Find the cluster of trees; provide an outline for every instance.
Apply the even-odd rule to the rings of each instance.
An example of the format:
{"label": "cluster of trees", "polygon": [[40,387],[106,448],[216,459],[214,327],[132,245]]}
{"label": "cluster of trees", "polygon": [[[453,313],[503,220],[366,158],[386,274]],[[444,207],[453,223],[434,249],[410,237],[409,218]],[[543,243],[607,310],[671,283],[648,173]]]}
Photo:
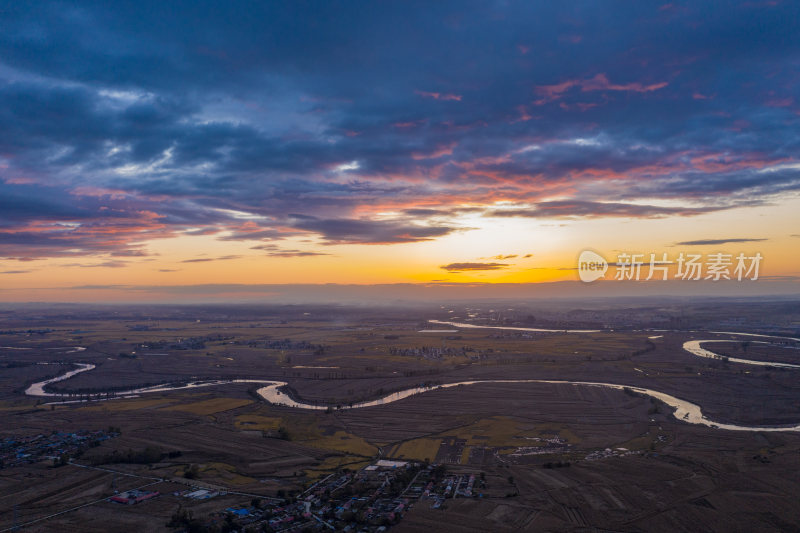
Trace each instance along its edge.
{"label": "cluster of trees", "polygon": [[287,427],[281,426],[275,431],[266,431],[262,432],[263,436],[267,438],[275,438],[288,441],[292,439],[289,433]]}
{"label": "cluster of trees", "polygon": [[558,461],[556,462],[548,462],[544,463],[543,468],[549,469],[556,468],[570,467],[571,463],[568,461]]}
{"label": "cluster of trees", "polygon": [[193,480],[199,478],[200,471],[198,465],[194,464],[186,466],[183,474],[184,478]]}
{"label": "cluster of trees", "polygon": [[631,353],[631,356],[634,357],[642,355],[654,350],[655,350],[656,347],[654,343],[649,340],[647,340],[644,348],[635,351]]}
{"label": "cluster of trees", "polygon": [[410,348],[390,347],[389,350],[390,355],[399,356],[437,357],[448,356],[465,356],[469,353],[474,352],[475,348],[470,346],[454,347],[419,346]]}
{"label": "cluster of trees", "polygon": [[0,363],[0,368],[21,368],[31,366],[36,364],[32,362],[12,361],[5,361]]}
{"label": "cluster of trees", "polygon": [[[324,353],[325,349],[325,346],[320,344],[313,344],[306,341],[293,341],[288,338],[284,339],[252,341],[247,342],[247,347],[257,348],[262,347],[267,349],[290,350],[314,350],[320,354]],[[236,344],[240,344],[237,340]]]}
{"label": "cluster of trees", "polygon": [[625,387],[624,386],[623,391],[626,395],[633,397],[638,397],[641,395],[629,387]]}
{"label": "cluster of trees", "polygon": [[[80,458],[88,448],[92,448],[99,447],[101,442],[97,439],[93,439],[83,443],[73,450],[71,454],[66,451],[61,453],[58,457],[53,459],[53,466],[57,467],[66,466],[71,458]],[[112,437],[121,434],[121,430],[119,427],[109,426],[106,432]],[[105,464],[102,462],[97,462],[93,459],[93,464]],[[0,469],[2,466],[2,462],[0,462]]]}
{"label": "cluster of trees", "polygon": [[[173,514],[170,520],[166,525],[171,528],[178,528],[187,533],[205,533],[213,530],[206,526],[200,520],[194,517],[191,511],[179,506],[177,510]],[[228,529],[225,531],[234,531],[234,529]],[[216,529],[216,531],[220,531],[220,529]]]}
{"label": "cluster of trees", "polygon": [[17,330],[0,330],[0,335],[8,335],[29,334],[27,335],[35,334],[44,335],[53,331],[53,330],[48,328],[46,329],[39,329]]}
{"label": "cluster of trees", "polygon": [[92,457],[91,461],[93,465],[108,464],[151,464],[159,462],[164,459],[168,458],[172,459],[181,457],[182,451],[174,451],[164,452],[158,448],[149,446],[145,448],[137,450],[129,449],[125,452],[115,450],[109,454]]}
{"label": "cluster of trees", "polygon": [[648,415],[660,414],[661,410],[661,401],[655,398],[650,397],[651,406],[648,410]]}

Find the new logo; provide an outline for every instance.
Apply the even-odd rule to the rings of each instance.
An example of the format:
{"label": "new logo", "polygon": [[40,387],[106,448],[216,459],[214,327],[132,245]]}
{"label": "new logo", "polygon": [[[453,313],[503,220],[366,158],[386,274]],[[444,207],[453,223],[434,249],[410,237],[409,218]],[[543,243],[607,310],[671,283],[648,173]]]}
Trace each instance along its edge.
{"label": "new logo", "polygon": [[585,250],[581,252],[578,261],[578,273],[582,282],[592,282],[603,277],[606,273],[608,269],[608,263],[602,256],[590,250]]}

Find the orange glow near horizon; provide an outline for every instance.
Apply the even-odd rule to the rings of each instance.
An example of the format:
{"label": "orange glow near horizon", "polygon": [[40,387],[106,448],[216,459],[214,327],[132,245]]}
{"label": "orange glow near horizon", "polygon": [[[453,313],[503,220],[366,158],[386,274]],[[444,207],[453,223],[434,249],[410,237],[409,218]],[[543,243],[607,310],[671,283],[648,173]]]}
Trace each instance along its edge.
{"label": "orange glow near horizon", "polygon": [[[553,219],[495,218],[465,214],[458,221],[463,230],[427,241],[399,244],[355,244],[321,245],[306,238],[288,238],[280,241],[280,248],[325,254],[272,257],[252,248],[257,241],[221,241],[217,235],[186,236],[152,240],[146,243],[147,256],[130,258],[82,257],[6,262],[0,299],[17,302],[27,292],[42,301],[66,288],[87,294],[96,289],[73,287],[152,286],[311,284],[478,283],[538,283],[578,279],[573,268],[582,249],[594,249],[612,262],[618,253],[667,253],[674,258],[682,251],[706,254],[721,251],[732,254],[760,252],[764,257],[760,276],[768,278],[798,276],[798,239],[787,232],[800,208],[797,198],[775,205],[716,212],[690,217],[673,217],[657,219],[603,218],[573,220]],[[682,246],[677,243],[699,239],[723,239],[732,234],[731,228],[738,228],[736,235],[744,234],[760,241],[701,246]],[[748,221],[744,229],[741,222],[744,218]]]}

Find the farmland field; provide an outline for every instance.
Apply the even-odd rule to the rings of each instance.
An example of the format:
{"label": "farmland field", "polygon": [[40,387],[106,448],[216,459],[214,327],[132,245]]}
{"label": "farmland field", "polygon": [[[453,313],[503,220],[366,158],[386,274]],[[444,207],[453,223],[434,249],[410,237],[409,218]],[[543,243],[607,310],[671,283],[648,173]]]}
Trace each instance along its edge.
{"label": "farmland field", "polygon": [[[396,529],[417,532],[442,519],[464,530],[566,529],[594,523],[610,528],[668,529],[692,522],[733,524],[736,519],[760,520],[759,497],[775,502],[773,524],[791,524],[800,519],[790,496],[796,490],[800,437],[797,433],[733,432],[693,425],[672,416],[670,407],[645,396],[620,390],[545,383],[495,383],[491,380],[527,379],[600,381],[657,390],[697,403],[712,420],[741,424],[776,425],[798,423],[800,389],[793,370],[743,365],[693,356],[681,347],[690,339],[738,339],[728,334],[682,331],[602,331],[588,334],[528,333],[497,329],[461,329],[456,332],[424,333],[425,321],[404,310],[376,317],[356,309],[332,321],[330,311],[313,309],[314,320],[296,310],[265,311],[247,320],[221,318],[207,311],[195,320],[123,318],[106,319],[49,317],[8,319],[2,341],[0,351],[0,436],[6,438],[65,431],[115,429],[120,434],[84,451],[70,464],[54,468],[52,458],[0,470],[0,527],[13,526],[15,507],[18,521],[36,521],[56,509],[67,510],[92,502],[113,491],[148,483],[180,487],[197,486],[226,491],[222,500],[194,501],[164,493],[157,501],[125,510],[125,520],[160,530],[179,505],[199,514],[261,498],[298,493],[338,472],[358,471],[377,459],[391,459],[443,464],[453,471],[480,472],[487,481],[483,500],[472,502],[454,500],[442,510],[417,505]],[[293,397],[330,408],[312,411],[271,404],[257,394],[258,384],[223,382],[212,386],[138,394],[130,398],[114,398],[119,391],[142,386],[228,379],[254,379],[286,382]],[[397,402],[360,409],[347,409],[351,403],[375,399],[408,387],[485,379],[488,383],[433,390]],[[792,347],[740,342],[706,344],[722,354],[757,360],[796,351]],[[24,394],[29,384],[64,373],[76,362],[94,364],[95,368],[49,386],[55,397],[35,397]],[[119,514],[107,504],[91,504],[96,517],[86,521],[86,531],[100,531]],[[86,509],[76,509],[30,528],[66,528],[87,516]],[[131,459],[147,452],[159,456],[144,463]],[[655,504],[665,510],[655,516],[645,512]]]}

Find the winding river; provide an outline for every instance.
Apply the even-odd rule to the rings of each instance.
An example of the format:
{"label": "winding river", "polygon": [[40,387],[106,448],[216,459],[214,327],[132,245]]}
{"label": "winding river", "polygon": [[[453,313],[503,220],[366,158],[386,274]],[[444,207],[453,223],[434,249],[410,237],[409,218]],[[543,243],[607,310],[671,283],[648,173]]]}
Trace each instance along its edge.
{"label": "winding river", "polygon": [[533,332],[550,332],[573,333],[594,333],[601,332],[604,330],[594,329],[556,329],[534,328],[503,326],[488,326],[465,323],[447,321],[433,320],[428,320],[430,323],[442,325],[448,325],[464,329],[496,329]]}
{"label": "winding river", "polygon": [[[714,342],[718,343],[727,342],[741,342],[733,340],[693,340],[683,343],[683,349],[694,355],[701,357],[716,359],[721,359],[722,356],[701,347],[701,343],[707,343]],[[725,357],[727,361],[736,363],[763,366],[783,368],[792,368],[799,369],[800,365],[794,364],[760,361],[745,359],[730,357]],[[751,341],[762,343],[761,341]]]}
{"label": "winding river", "polygon": [[[800,424],[789,426],[748,426],[716,422],[704,416],[699,405],[656,390],[612,383],[581,381],[528,379],[507,379],[503,380],[486,380],[464,381],[426,387],[415,387],[399,391],[374,400],[342,405],[337,409],[352,409],[383,406],[416,395],[436,390],[482,384],[544,384],[607,388],[618,390],[628,390],[657,399],[670,406],[676,419],[689,423],[720,429],[739,431],[800,432]],[[178,385],[161,385],[132,389],[116,393],[115,398],[128,398],[148,393],[163,392],[236,383],[246,383],[265,384],[256,391],[267,402],[288,407],[310,410],[326,410],[330,406],[307,403],[295,399],[281,390],[288,384],[281,381],[247,379],[199,381]],[[59,376],[33,384],[26,389],[26,395],[41,397],[62,397],[65,395],[45,391],[45,387],[50,384],[68,379],[76,374],[93,370],[95,365],[84,363],[76,363],[77,368]],[[740,342],[729,340],[690,340],[683,344],[684,350],[698,357],[720,359],[719,355],[700,347],[703,342]],[[753,365],[800,369],[800,365],[759,361],[735,358],[728,358],[730,362]],[[548,331],[561,332],[565,330],[551,330],[527,328],[480,326],[431,320],[432,323],[465,327],[530,331]],[[590,333],[598,330],[566,330],[573,333]],[[766,337],[762,335],[729,332],[733,334]],[[99,396],[91,399],[104,399]],[[78,402],[87,400],[74,400]]]}

